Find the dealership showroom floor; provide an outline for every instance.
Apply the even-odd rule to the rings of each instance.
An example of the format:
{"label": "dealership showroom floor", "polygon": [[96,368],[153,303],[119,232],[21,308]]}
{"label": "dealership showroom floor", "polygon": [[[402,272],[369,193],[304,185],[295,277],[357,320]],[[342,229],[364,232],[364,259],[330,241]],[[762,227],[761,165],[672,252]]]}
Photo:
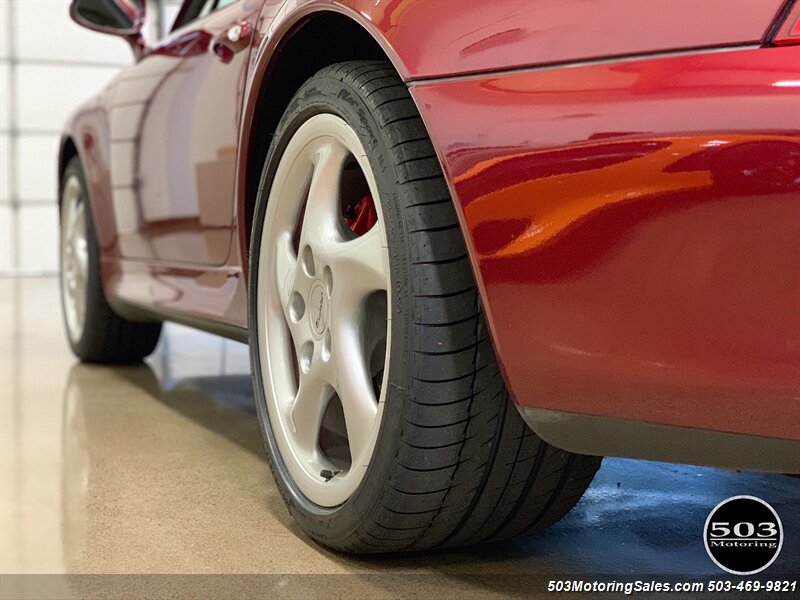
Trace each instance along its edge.
{"label": "dealership showroom floor", "polygon": [[739,473],[713,469],[615,459],[606,460],[587,494],[567,517],[544,533],[490,546],[404,556],[350,557],[333,554],[309,541],[292,521],[268,472],[253,402],[246,345],[168,324],[157,351],[142,367],[114,368],[81,365],[71,356],[62,331],[57,282],[54,278],[2,279],[0,309],[2,371],[1,431],[2,505],[0,564],[3,573],[96,574],[270,574],[276,590],[308,585],[307,598],[333,591],[350,598],[395,596],[395,586],[422,586],[427,592],[440,586],[459,596],[484,598],[508,589],[509,575],[659,574],[725,575],[707,557],[701,536],[705,518],[719,501],[738,494],[755,494],[771,503],[783,520],[787,542],[770,573],[797,573],[800,562],[800,479],[774,474]]}

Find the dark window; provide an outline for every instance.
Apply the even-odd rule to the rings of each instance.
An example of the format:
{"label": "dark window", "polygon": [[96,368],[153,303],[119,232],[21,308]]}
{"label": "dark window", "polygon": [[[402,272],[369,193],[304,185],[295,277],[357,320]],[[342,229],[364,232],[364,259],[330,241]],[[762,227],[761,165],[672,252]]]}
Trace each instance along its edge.
{"label": "dark window", "polygon": [[197,19],[205,16],[216,10],[237,2],[239,0],[186,0],[170,30],[174,31],[188,24]]}

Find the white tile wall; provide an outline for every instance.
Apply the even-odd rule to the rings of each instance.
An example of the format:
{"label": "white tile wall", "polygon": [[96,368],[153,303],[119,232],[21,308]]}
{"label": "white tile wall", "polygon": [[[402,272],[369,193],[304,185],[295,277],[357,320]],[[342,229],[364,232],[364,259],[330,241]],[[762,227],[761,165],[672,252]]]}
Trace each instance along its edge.
{"label": "white tile wall", "polygon": [[17,170],[18,194],[20,201],[23,205],[42,200],[53,200],[57,194],[56,174],[57,170],[56,165],[59,139],[59,135],[22,135],[19,139],[17,151]]}
{"label": "white tile wall", "polygon": [[60,131],[68,116],[83,102],[102,89],[118,71],[116,67],[97,67],[62,65],[44,65],[22,64],[17,68],[17,83],[15,91],[17,104],[17,124],[20,129],[44,130],[56,132]]}
{"label": "white tile wall", "polygon": [[7,21],[8,21],[7,12],[1,5],[0,8],[0,58],[5,58],[8,54],[8,47],[7,49],[9,38],[8,33],[9,29]]}
{"label": "white tile wall", "polygon": [[58,214],[55,206],[27,206],[19,211],[19,230],[24,234],[19,238],[20,260],[23,269],[34,272],[55,271],[58,263],[58,255],[57,250],[59,237],[58,220]]}
{"label": "white tile wall", "polygon": [[10,167],[11,161],[9,160],[10,152],[10,136],[5,133],[0,133],[0,205],[2,205],[10,200]]}
{"label": "white tile wall", "polygon": [[0,204],[0,271],[7,271],[12,269],[12,245],[14,238],[12,234],[12,212],[10,207]]}
{"label": "white tile wall", "polygon": [[[128,64],[132,62],[132,54],[129,46],[124,40],[111,36],[99,34],[78,26],[70,20],[68,12],[69,2],[65,0],[16,0],[17,54],[27,59],[52,59],[71,62],[80,61],[113,64]],[[44,32],[46,35],[24,35],[23,32]],[[53,43],[54,38],[58,43]]]}
{"label": "white tile wall", "polygon": [[[12,274],[16,272],[55,272],[57,268],[57,249],[58,237],[55,170],[58,135],[68,115],[82,102],[101,89],[120,67],[133,61],[130,49],[122,39],[89,31],[73,23],[68,16],[69,0],[0,0],[0,274]],[[11,93],[16,100],[16,155],[12,157],[10,147],[12,118],[8,107]],[[17,190],[10,189],[11,164],[16,164]],[[11,59],[16,59],[16,77],[12,79]],[[18,261],[12,259],[12,249],[19,247]],[[9,33],[13,26],[14,48]]]}
{"label": "white tile wall", "polygon": [[[0,130],[5,131],[10,128],[10,120],[9,103],[11,91],[10,82],[10,68],[7,62],[0,58],[0,87]],[[4,47],[3,39],[4,38],[0,37],[0,47]],[[0,14],[2,14],[2,5],[0,5]]]}

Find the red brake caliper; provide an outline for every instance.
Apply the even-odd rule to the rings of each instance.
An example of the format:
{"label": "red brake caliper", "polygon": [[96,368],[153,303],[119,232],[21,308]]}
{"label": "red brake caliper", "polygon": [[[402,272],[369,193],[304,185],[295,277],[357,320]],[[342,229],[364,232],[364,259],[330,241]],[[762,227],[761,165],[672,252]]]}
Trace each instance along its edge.
{"label": "red brake caliper", "polygon": [[358,236],[361,236],[368,232],[377,222],[377,215],[373,199],[371,195],[367,194],[360,199],[353,209],[353,217],[344,216],[345,222],[349,229]]}

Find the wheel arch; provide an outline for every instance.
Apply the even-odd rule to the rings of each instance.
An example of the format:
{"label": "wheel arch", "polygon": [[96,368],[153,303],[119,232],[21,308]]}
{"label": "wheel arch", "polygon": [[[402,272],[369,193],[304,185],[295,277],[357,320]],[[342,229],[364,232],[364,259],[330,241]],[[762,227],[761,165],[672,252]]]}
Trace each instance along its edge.
{"label": "wheel arch", "polygon": [[276,31],[270,31],[265,45],[259,50],[245,101],[240,138],[239,171],[237,197],[237,213],[239,240],[244,272],[247,276],[249,247],[254,209],[263,166],[274,130],[294,94],[310,76],[326,66],[350,60],[388,60],[402,78],[407,77],[407,70],[380,32],[363,16],[340,5],[323,5],[313,4],[277,21]]}

